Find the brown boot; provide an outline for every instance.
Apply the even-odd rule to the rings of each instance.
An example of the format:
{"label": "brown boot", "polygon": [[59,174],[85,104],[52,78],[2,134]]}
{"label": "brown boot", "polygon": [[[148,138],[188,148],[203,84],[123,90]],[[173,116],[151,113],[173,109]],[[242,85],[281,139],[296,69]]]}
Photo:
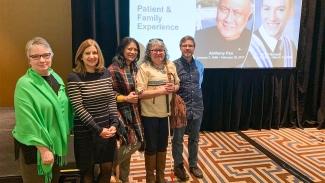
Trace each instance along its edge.
{"label": "brown boot", "polygon": [[154,171],[156,167],[156,154],[152,155],[149,155],[145,154],[145,160],[146,176],[146,183],[155,183],[155,180]]}
{"label": "brown boot", "polygon": [[156,173],[156,177],[157,183],[165,183],[164,176],[165,167],[166,161],[166,152],[157,152],[157,160]]}

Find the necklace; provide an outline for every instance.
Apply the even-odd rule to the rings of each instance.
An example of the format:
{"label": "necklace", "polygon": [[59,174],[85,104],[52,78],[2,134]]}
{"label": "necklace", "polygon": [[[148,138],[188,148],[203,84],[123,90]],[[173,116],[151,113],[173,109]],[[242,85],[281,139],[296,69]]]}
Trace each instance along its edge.
{"label": "necklace", "polygon": [[152,63],[151,66],[155,69],[163,74],[166,74],[165,67],[165,66],[166,65],[162,64],[158,66]]}

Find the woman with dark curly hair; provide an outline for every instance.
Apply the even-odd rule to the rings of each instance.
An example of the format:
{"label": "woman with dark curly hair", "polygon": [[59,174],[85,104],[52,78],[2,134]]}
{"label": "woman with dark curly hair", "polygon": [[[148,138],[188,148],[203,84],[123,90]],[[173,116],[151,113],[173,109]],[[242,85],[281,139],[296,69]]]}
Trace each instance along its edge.
{"label": "woman with dark curly hair", "polygon": [[138,68],[137,67],[137,61],[139,60],[140,50],[139,44],[134,38],[126,37],[122,39],[120,46],[118,46],[116,55],[113,59],[111,64],[108,69],[112,77],[113,83],[113,88],[116,93],[117,106],[121,123],[124,127],[125,131],[118,134],[121,136],[119,151],[118,149],[116,156],[117,156],[116,162],[119,166],[119,179],[124,183],[129,182],[128,178],[130,169],[130,165],[131,155],[140,148],[143,141],[139,108],[139,98],[137,93],[135,89],[136,84],[135,79]]}

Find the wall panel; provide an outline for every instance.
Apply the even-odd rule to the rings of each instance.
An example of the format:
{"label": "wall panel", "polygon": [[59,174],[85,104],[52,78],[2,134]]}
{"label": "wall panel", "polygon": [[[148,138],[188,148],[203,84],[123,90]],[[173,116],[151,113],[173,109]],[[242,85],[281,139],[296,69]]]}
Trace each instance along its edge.
{"label": "wall panel", "polygon": [[43,1],[45,0],[1,0],[0,3],[0,82],[0,107],[13,107],[13,96],[16,80],[25,73],[28,67],[28,63],[25,54],[25,45],[28,40],[36,36],[41,36],[48,40],[51,45],[54,52],[53,67],[62,77],[65,81],[67,75],[71,70],[72,66],[71,62],[72,56],[71,6],[71,2],[67,0]]}

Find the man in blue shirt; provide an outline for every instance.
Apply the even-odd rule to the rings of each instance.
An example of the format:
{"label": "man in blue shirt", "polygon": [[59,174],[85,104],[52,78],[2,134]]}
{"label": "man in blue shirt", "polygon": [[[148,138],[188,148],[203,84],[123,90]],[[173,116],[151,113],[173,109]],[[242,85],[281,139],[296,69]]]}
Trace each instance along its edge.
{"label": "man in blue shirt", "polygon": [[200,129],[203,113],[203,101],[202,97],[201,84],[203,79],[203,75],[204,69],[203,64],[197,60],[193,58],[193,54],[195,49],[195,42],[193,37],[189,36],[184,36],[180,41],[180,49],[182,53],[182,57],[174,61],[177,69],[177,73],[180,79],[180,87],[178,93],[186,103],[187,113],[187,126],[180,128],[175,128],[174,131],[172,143],[172,151],[174,162],[174,172],[177,177],[183,181],[188,180],[189,176],[187,175],[183,165],[183,159],[182,155],[183,151],[183,139],[185,131],[188,131],[189,138],[188,142],[189,156],[189,163],[190,173],[199,178],[203,178],[203,174],[201,170],[197,167],[198,155],[198,149],[199,135]]}

